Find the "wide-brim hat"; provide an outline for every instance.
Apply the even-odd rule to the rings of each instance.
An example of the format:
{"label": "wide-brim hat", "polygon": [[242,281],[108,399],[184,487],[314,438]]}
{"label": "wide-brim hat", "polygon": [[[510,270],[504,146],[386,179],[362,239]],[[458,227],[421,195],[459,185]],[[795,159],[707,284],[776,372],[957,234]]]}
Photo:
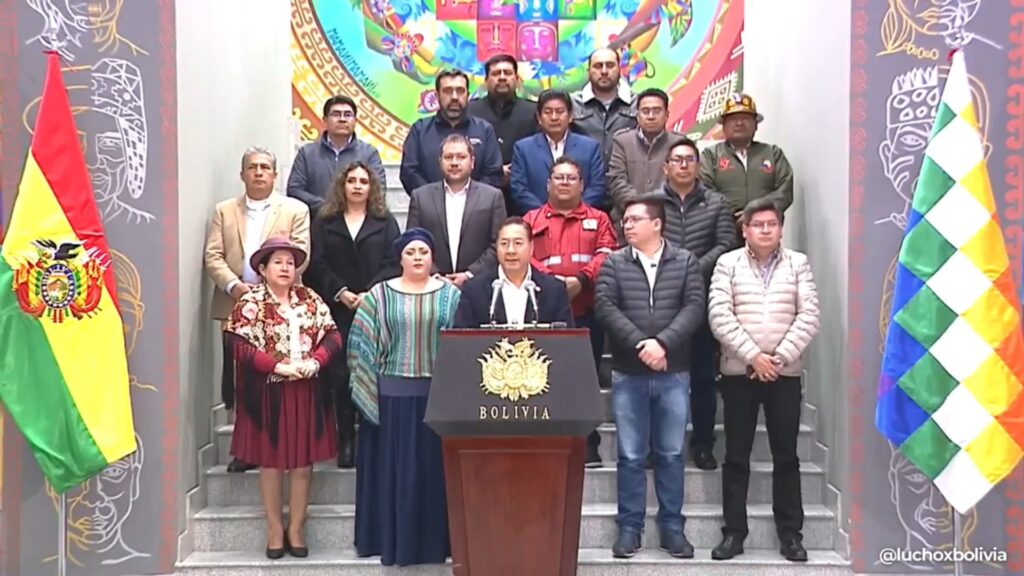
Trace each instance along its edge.
{"label": "wide-brim hat", "polygon": [[307,257],[307,253],[304,249],[290,241],[287,237],[277,236],[268,238],[252,255],[250,259],[250,266],[254,271],[258,271],[259,264],[264,262],[272,253],[278,250],[288,250],[292,252],[295,262],[296,268],[300,267],[305,261]]}
{"label": "wide-brim hat", "polygon": [[757,110],[756,104],[753,98],[747,94],[739,93],[733,93],[726,101],[724,109],[720,117],[719,122],[723,121],[728,116],[733,114],[744,113],[754,115],[757,122],[762,122],[764,118]]}

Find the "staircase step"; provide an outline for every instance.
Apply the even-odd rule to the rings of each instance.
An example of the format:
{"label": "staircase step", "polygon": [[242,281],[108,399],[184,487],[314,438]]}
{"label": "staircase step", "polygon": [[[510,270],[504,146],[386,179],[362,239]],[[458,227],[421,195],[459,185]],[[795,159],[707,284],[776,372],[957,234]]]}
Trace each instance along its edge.
{"label": "staircase step", "polygon": [[[616,428],[614,424],[605,423],[598,427],[601,438],[601,444],[598,449],[602,459],[605,463],[617,462]],[[755,435],[755,439],[750,461],[758,461],[767,462],[772,460],[765,424],[758,424]],[[225,464],[233,460],[229,453],[233,425],[225,424],[215,428],[218,454],[218,463]],[[798,456],[801,461],[810,462],[813,440],[813,430],[808,424],[801,424],[798,436]],[[720,464],[724,458],[725,449],[724,442],[724,424],[716,424],[715,429],[716,442],[714,448],[714,453]],[[687,433],[691,430],[692,426],[687,424]]]}
{"label": "staircase step", "polygon": [[[201,552],[224,551],[261,551],[265,549],[265,520],[262,507],[257,506],[206,507],[194,517],[195,550]],[[355,507],[351,505],[311,505],[308,509],[306,536],[309,547],[320,550],[343,549],[352,547]],[[582,513],[580,548],[610,548],[616,537],[616,504],[584,504]],[[687,519],[686,534],[695,547],[712,548],[721,540],[721,506],[714,504],[684,504],[683,511]],[[822,505],[805,505],[804,544],[810,550],[834,550],[834,514]],[[745,545],[751,549],[775,549],[778,545],[770,504],[748,505],[748,523],[750,532]],[[658,539],[654,518],[658,509],[652,507],[647,510],[645,547],[656,548]]]}
{"label": "staircase step", "polygon": [[[850,576],[850,564],[833,551],[809,551],[808,563],[792,563],[785,560],[774,550],[747,550],[745,554],[728,561],[717,562],[710,559],[710,548],[700,548],[695,551],[695,558],[688,560],[675,559],[656,549],[643,550],[630,560],[614,559],[608,549],[581,549],[579,553],[578,576],[734,576],[738,574],[785,576]],[[358,558],[352,548],[341,550],[313,550],[308,558],[298,559],[287,556],[278,560],[268,560],[261,551],[227,552],[195,552],[177,566],[177,574],[195,576],[375,576],[399,573],[399,570],[382,567],[378,557]],[[415,576],[452,576],[450,561],[447,565],[429,565],[404,568],[400,573]]]}
{"label": "staircase step", "polygon": [[[601,443],[599,447],[599,454],[604,462],[617,462],[617,444],[616,425],[607,423],[599,426],[598,430],[601,437]],[[751,455],[751,461],[771,461],[771,454],[766,427],[763,423],[759,423],[756,429],[754,443]],[[811,460],[811,456],[813,440],[813,430],[808,424],[801,424],[798,435],[797,444],[797,453],[800,460],[806,462]],[[719,463],[723,461],[725,453],[724,430],[724,424],[715,424],[714,432],[716,440],[713,451]],[[692,430],[692,425],[687,423],[687,447],[689,440],[689,434]],[[687,459],[691,456],[689,449],[687,449]]]}
{"label": "staircase step", "polygon": [[[257,505],[261,503],[258,472],[228,473],[225,465],[218,465],[208,470],[208,504],[214,506]],[[311,504],[355,504],[356,471],[351,469],[341,470],[328,463],[315,466],[310,498]],[[696,504],[721,504],[721,471],[702,471],[691,464],[686,467],[684,502]],[[611,503],[617,502],[616,483],[616,470],[614,466],[585,470],[584,504]],[[772,464],[768,462],[752,462],[748,501],[752,504],[772,503]],[[824,477],[823,470],[812,463],[801,463],[801,490],[805,504],[820,504],[822,499]],[[657,506],[652,471],[648,471],[647,500],[649,506]]]}

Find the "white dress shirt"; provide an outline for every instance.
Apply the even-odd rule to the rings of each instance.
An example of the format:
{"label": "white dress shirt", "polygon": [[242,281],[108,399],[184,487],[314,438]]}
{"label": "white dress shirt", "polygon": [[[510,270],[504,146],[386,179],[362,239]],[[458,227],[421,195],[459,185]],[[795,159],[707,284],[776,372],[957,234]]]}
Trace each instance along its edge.
{"label": "white dress shirt", "polygon": [[568,136],[568,130],[559,142],[554,142],[551,138],[546,136],[549,147],[552,154],[552,158],[557,161],[557,160],[564,155],[565,144]]}
{"label": "white dress shirt", "polygon": [[257,284],[260,280],[258,272],[251,268],[249,261],[253,253],[258,250],[262,243],[262,234],[269,213],[270,203],[270,198],[262,200],[255,200],[245,195],[245,232],[243,240],[243,268],[241,278],[229,282],[225,288],[226,293],[230,294],[233,287],[239,282],[244,282],[250,284]]}
{"label": "white dress shirt", "polygon": [[461,228],[465,211],[469,184],[468,179],[461,190],[453,190],[446,181],[442,181],[445,193],[445,207],[449,246],[453,272],[458,272],[458,257],[461,234]]}
{"label": "white dress shirt", "polygon": [[657,273],[657,269],[664,250],[664,240],[662,240],[658,250],[649,258],[642,252],[633,247],[634,255],[638,258],[645,273],[649,284],[649,306],[653,306],[653,292]]}
{"label": "white dress shirt", "polygon": [[524,325],[525,321],[525,316],[529,299],[529,291],[525,288],[531,279],[532,269],[529,269],[521,287],[518,287],[509,280],[500,265],[498,268],[498,277],[502,282],[501,294],[506,314],[506,322],[510,324]]}

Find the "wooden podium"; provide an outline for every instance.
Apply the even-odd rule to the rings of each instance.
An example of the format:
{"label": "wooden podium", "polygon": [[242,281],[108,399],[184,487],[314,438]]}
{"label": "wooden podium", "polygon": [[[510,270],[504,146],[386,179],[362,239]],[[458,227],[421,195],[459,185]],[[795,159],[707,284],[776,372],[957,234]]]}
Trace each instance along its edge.
{"label": "wooden podium", "polygon": [[585,438],[603,420],[604,412],[587,329],[562,329],[490,330],[449,330],[443,331],[425,421],[442,437],[453,566],[455,576],[572,576],[576,575],[584,478]]}

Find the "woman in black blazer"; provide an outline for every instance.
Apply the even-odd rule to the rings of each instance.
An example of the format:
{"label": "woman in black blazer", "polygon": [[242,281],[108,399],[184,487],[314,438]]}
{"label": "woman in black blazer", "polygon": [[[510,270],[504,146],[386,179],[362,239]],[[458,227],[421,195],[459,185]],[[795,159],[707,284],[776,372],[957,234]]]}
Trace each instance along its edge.
{"label": "woman in black blazer", "polygon": [[[348,332],[362,296],[377,282],[397,276],[400,271],[391,246],[401,233],[397,221],[387,208],[385,193],[373,171],[363,162],[354,162],[346,167],[337,177],[324,204],[317,214],[311,227],[311,259],[307,274],[308,282],[330,306],[335,321],[343,337],[343,344],[346,350],[342,357],[347,357]],[[335,384],[335,403],[339,440],[338,467],[352,468],[354,461],[356,411],[351,399],[347,369]]]}

